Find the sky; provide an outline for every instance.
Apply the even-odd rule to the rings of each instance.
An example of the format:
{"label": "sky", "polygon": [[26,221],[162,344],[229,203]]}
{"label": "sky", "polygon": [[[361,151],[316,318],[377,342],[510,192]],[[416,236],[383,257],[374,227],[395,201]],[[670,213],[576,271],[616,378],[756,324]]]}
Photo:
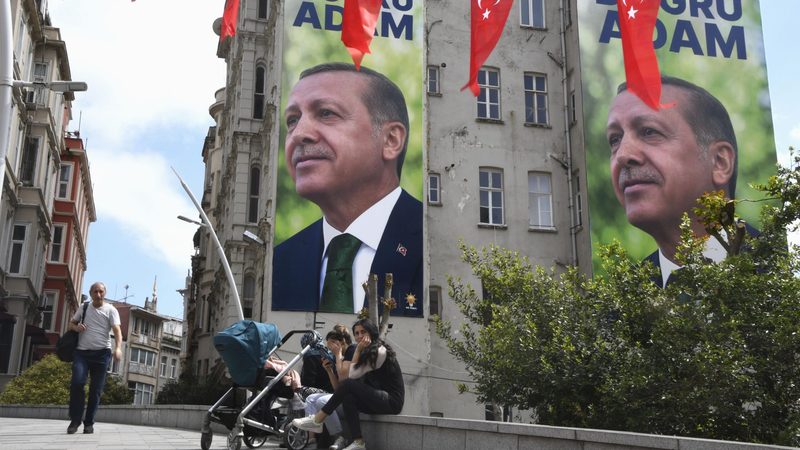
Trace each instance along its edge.
{"label": "sky", "polygon": [[[174,167],[199,199],[202,192],[204,169],[201,153],[208,127],[214,124],[207,110],[214,101],[214,92],[225,84],[225,61],[216,57],[217,37],[212,30],[212,22],[222,14],[225,0],[49,0],[49,10],[53,24],[60,29],[67,47],[73,80],[88,82],[89,91],[76,94],[70,130],[81,130],[90,163],[98,221],[90,225],[84,294],[93,281],[104,281],[110,298],[141,306],[151,294],[157,277],[158,313],[183,318],[182,289],[189,271],[195,226],[175,219],[178,214],[193,218],[199,216],[169,167]],[[800,12],[800,0],[761,0],[761,8],[778,160],[786,164],[790,145],[800,149],[800,65],[794,40],[790,36]]]}

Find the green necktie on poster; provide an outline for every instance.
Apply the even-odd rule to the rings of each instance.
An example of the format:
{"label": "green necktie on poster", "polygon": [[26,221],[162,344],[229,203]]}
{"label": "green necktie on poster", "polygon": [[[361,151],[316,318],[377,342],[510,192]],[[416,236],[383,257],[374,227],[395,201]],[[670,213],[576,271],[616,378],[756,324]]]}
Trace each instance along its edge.
{"label": "green necktie on poster", "polygon": [[331,240],[328,250],[328,260],[319,311],[327,312],[352,313],[353,309],[352,266],[355,256],[362,243],[359,239],[347,233],[337,236]]}

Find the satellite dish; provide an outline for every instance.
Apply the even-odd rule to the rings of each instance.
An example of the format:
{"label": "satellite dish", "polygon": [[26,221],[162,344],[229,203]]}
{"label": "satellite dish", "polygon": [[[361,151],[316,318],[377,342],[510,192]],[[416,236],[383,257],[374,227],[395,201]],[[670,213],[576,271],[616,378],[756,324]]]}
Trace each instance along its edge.
{"label": "satellite dish", "polygon": [[214,33],[218,36],[220,36],[221,32],[222,20],[221,16],[220,18],[215,19],[212,25],[212,29]]}

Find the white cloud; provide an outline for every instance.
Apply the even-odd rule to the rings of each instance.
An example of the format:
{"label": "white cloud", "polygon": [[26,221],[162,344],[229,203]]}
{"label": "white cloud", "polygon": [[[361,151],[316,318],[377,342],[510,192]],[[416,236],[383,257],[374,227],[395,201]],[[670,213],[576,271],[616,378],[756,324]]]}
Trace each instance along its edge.
{"label": "white cloud", "polygon": [[793,145],[797,146],[798,143],[800,143],[800,124],[797,124],[790,130],[789,135],[791,139],[794,144]]}
{"label": "white cloud", "polygon": [[175,219],[178,214],[185,214],[195,210],[189,199],[173,188],[179,184],[163,156],[153,153],[136,154],[118,153],[111,156],[109,151],[91,155],[91,169],[98,220],[115,220],[125,233],[119,239],[133,238],[144,252],[166,262],[174,269],[184,272],[187,268],[187,257],[193,253],[192,236],[197,228]]}

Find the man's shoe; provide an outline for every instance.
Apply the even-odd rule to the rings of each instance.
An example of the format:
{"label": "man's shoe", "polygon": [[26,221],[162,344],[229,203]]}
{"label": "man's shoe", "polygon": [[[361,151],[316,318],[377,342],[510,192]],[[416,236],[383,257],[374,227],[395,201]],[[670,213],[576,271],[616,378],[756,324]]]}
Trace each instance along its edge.
{"label": "man's shoe", "polygon": [[300,429],[317,433],[322,433],[323,429],[323,423],[319,423],[314,420],[314,415],[305,417],[292,420],[292,425]]}
{"label": "man's shoe", "polygon": [[83,431],[84,434],[93,434],[93,425],[85,425]]}
{"label": "man's shoe", "polygon": [[343,450],[366,450],[366,448],[365,443],[363,439],[358,439],[353,441],[350,445],[344,448]]}
{"label": "man's shoe", "polygon": [[329,450],[343,450],[347,445],[349,441],[348,439],[347,439],[343,436],[339,436],[335,441],[329,448]]}
{"label": "man's shoe", "polygon": [[72,434],[76,433],[79,425],[79,423],[77,424],[70,423],[70,424],[67,429],[67,434]]}

